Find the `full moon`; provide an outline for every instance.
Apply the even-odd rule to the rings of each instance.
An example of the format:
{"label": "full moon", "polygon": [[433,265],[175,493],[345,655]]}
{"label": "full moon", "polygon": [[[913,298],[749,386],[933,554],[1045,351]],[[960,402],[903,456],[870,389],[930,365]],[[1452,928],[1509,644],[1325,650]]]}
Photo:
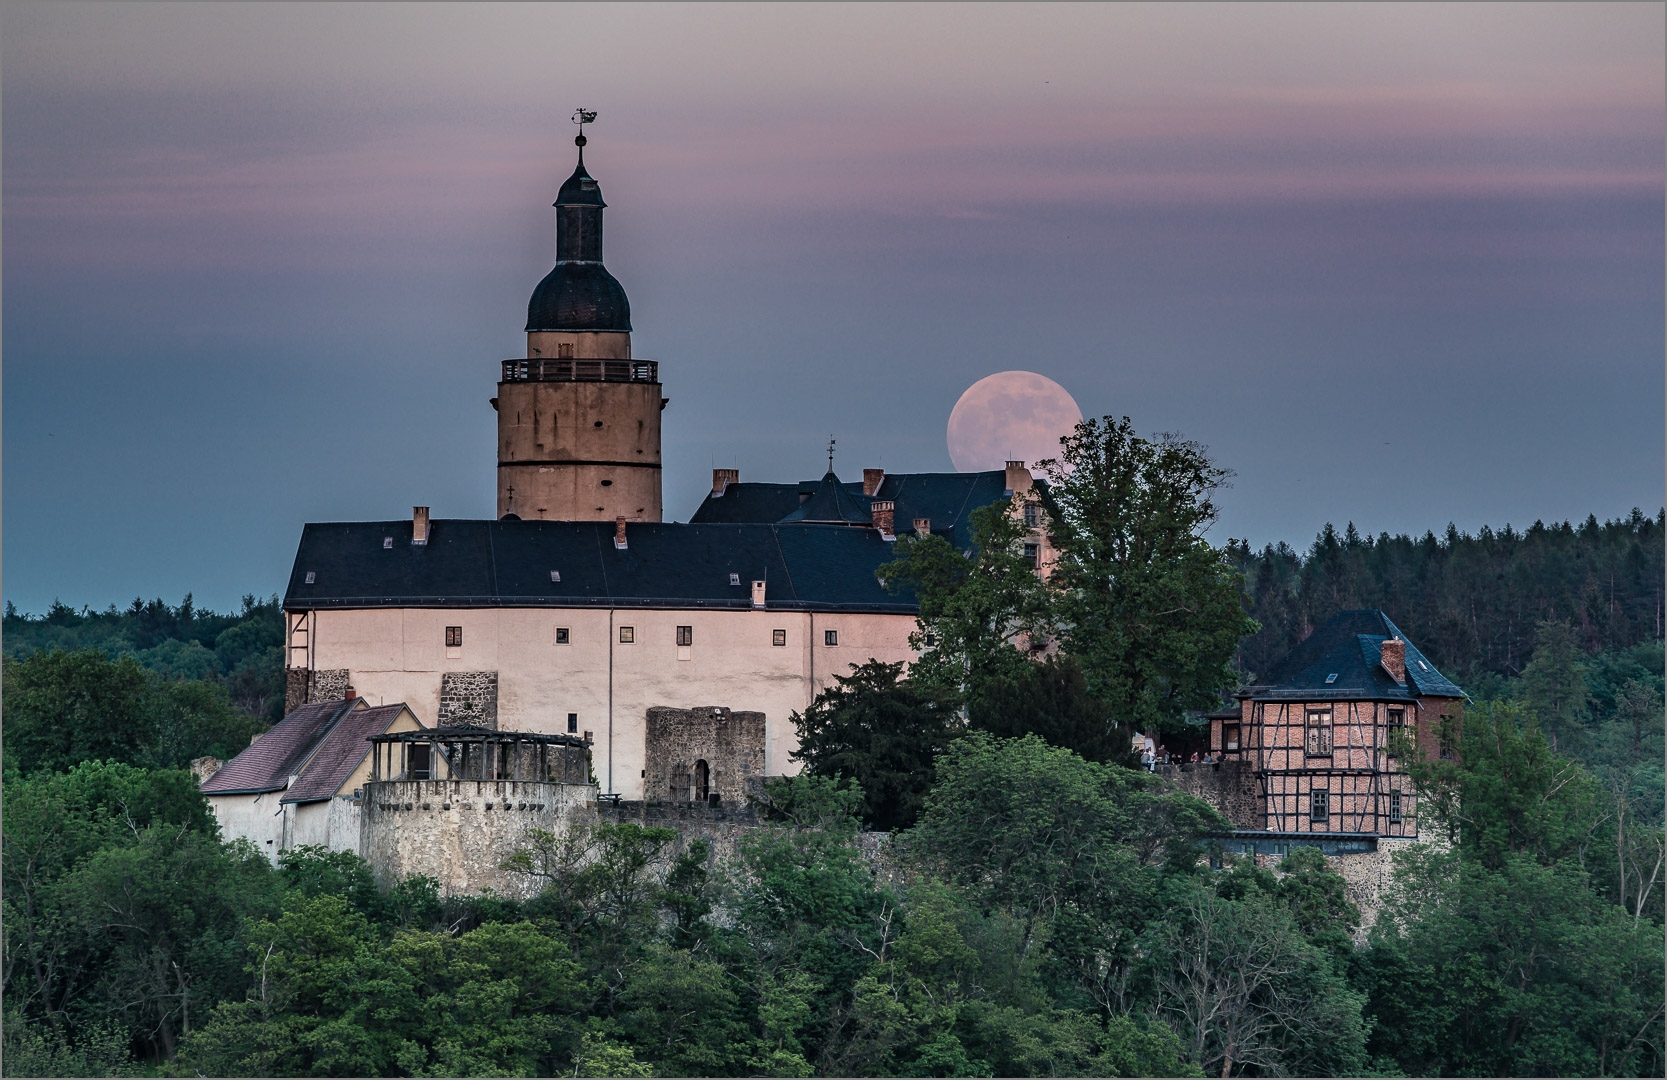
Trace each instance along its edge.
{"label": "full moon", "polygon": [[958,472],[976,472],[1002,469],[1006,460],[1022,460],[1031,468],[1039,460],[1059,457],[1061,436],[1070,433],[1083,416],[1073,397],[1059,383],[1031,371],[1004,371],[977,381],[962,394],[949,417],[947,433],[948,451]]}

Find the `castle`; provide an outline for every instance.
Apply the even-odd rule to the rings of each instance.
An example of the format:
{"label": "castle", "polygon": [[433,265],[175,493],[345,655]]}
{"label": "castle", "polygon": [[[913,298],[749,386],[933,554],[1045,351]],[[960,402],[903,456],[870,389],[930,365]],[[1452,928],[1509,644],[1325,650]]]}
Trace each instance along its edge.
{"label": "castle", "polygon": [[[745,792],[765,776],[796,773],[793,714],[856,663],[911,661],[917,609],[910,597],[888,594],[875,578],[900,532],[931,533],[970,550],[969,514],[1004,501],[1029,526],[1025,551],[1042,568],[1053,557],[1024,461],[995,472],[891,475],[874,468],[848,483],[833,473],[795,484],[741,483],[736,470],[714,469],[712,487],[689,523],[663,522],[660,363],[632,356],[630,302],[603,262],[603,192],[584,165],[581,133],[577,166],[556,197],[556,261],[529,300],[525,356],[501,361],[493,405],[498,423],[495,520],[436,519],[419,506],[408,520],[306,524],[285,594],[286,718],[203,784],[225,829],[274,854],[306,842],[361,851],[382,874],[431,873],[450,891],[516,890],[497,868],[528,828],[632,806],[723,823],[744,814]],[[1322,652],[1243,692],[1242,710],[1212,717],[1211,746],[1226,758],[1204,777],[1182,778],[1234,820],[1240,849],[1275,853],[1290,842],[1319,843],[1340,854],[1417,832],[1387,739],[1397,720],[1439,714],[1461,695],[1378,613],[1355,613],[1359,626],[1310,639]],[[1313,665],[1337,668],[1311,687]]]}

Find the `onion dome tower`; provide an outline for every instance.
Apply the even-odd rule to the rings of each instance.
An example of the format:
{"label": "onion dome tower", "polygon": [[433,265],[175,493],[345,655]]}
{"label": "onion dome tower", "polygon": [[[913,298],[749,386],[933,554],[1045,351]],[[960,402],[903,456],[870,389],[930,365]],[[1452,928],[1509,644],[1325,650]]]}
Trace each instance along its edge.
{"label": "onion dome tower", "polygon": [[599,185],[585,168],[583,124],[594,120],[595,113],[581,110],[573,118],[580,125],[578,166],[560,189],[556,203],[556,262],[535,289],[528,304],[527,358],[504,361],[494,406],[498,412],[498,516],[532,520],[658,521],[662,518],[660,413],[664,406],[656,362],[632,359],[630,308],[624,289],[602,264],[602,217],[605,204]]}

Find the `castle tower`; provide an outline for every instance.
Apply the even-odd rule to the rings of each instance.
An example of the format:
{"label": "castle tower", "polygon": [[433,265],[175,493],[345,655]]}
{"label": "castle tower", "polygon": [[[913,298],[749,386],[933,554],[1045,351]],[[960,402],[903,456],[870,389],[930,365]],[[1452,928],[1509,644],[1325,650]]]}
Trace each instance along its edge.
{"label": "castle tower", "polygon": [[498,410],[498,515],[531,520],[662,520],[660,413],[664,406],[655,362],[631,359],[629,302],[619,282],[604,268],[602,250],[603,194],[583,163],[584,134],[576,138],[580,158],[576,170],[561,187],[556,202],[556,263],[532,294],[528,309],[526,359],[505,361],[494,407]]}

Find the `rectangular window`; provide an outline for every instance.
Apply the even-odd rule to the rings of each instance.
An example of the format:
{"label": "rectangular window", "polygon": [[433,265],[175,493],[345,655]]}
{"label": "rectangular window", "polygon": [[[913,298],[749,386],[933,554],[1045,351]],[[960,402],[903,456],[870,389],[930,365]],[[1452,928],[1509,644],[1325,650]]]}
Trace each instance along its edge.
{"label": "rectangular window", "polygon": [[1310,823],[1327,823],[1329,819],[1329,791],[1316,789],[1310,792]]}
{"label": "rectangular window", "polygon": [[1405,717],[1405,711],[1401,708],[1391,708],[1387,710],[1387,720],[1388,726],[1392,729],[1400,729],[1404,727]]}
{"label": "rectangular window", "polygon": [[1309,756],[1329,756],[1332,752],[1332,715],[1330,709],[1324,710],[1309,710],[1306,715],[1305,754]]}
{"label": "rectangular window", "polygon": [[410,762],[409,779],[416,780],[425,780],[430,779],[431,756],[431,747],[427,744],[417,743],[410,745]]}
{"label": "rectangular window", "polygon": [[824,640],[826,646],[833,647],[838,645],[838,630],[829,629],[824,631]]}
{"label": "rectangular window", "polygon": [[787,631],[784,629],[774,629],[772,632],[772,646],[777,647],[785,647],[787,644]]}
{"label": "rectangular window", "polygon": [[1225,751],[1231,752],[1240,750],[1240,724],[1223,724],[1223,742]]}
{"label": "rectangular window", "polygon": [[558,358],[570,358],[574,356],[574,345],[571,343],[558,343]]}
{"label": "rectangular window", "polygon": [[631,626],[621,626],[619,629],[619,643],[634,643],[634,628]]}
{"label": "rectangular window", "polygon": [[555,631],[555,644],[560,645],[566,645],[570,644],[570,628],[564,627],[558,627]]}
{"label": "rectangular window", "polygon": [[1024,543],[1023,550],[1025,559],[1033,566],[1039,565],[1039,544],[1033,543]]}
{"label": "rectangular window", "polygon": [[676,644],[680,647],[687,647],[692,645],[692,626],[676,626]]}
{"label": "rectangular window", "polygon": [[450,648],[460,648],[462,645],[462,626],[449,626],[445,628],[445,647]]}
{"label": "rectangular window", "polygon": [[1024,523],[1027,528],[1037,528],[1040,524],[1040,507],[1034,503],[1027,503],[1024,507]]}
{"label": "rectangular window", "polygon": [[1388,810],[1389,820],[1392,824],[1399,824],[1403,822],[1402,795],[1400,791],[1390,791],[1389,796]]}
{"label": "rectangular window", "polygon": [[567,713],[567,732],[570,734],[576,734],[578,731],[578,717],[576,713]]}

